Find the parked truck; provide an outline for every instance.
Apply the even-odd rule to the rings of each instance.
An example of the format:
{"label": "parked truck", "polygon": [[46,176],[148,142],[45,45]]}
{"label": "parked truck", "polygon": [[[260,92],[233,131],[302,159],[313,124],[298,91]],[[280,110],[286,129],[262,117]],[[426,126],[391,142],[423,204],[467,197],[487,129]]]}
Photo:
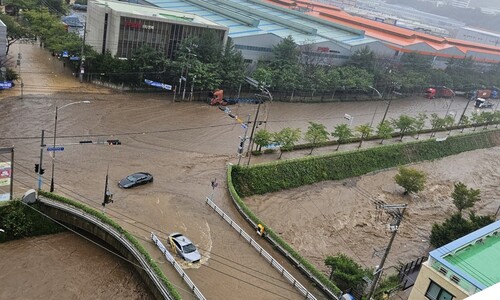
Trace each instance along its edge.
{"label": "parked truck", "polygon": [[494,88],[482,89],[472,90],[466,94],[466,97],[473,100],[478,98],[487,99],[498,99],[500,96],[500,89],[496,87],[492,87]]}
{"label": "parked truck", "polygon": [[449,88],[448,88],[444,86],[439,86],[435,87],[430,87],[425,91],[425,95],[424,96],[429,99],[440,98],[450,98],[454,96],[455,96],[455,92]]}
{"label": "parked truck", "polygon": [[479,108],[493,108],[494,104],[493,103],[488,101],[485,99],[479,97],[475,99],[474,107]]}
{"label": "parked truck", "polygon": [[208,97],[209,102],[211,106],[217,106],[221,105],[223,106],[230,105],[238,103],[251,103],[255,104],[262,100],[256,97],[250,98],[246,97],[232,98],[225,98],[224,95],[224,91],[220,89],[216,89],[215,91],[211,92],[209,92]]}

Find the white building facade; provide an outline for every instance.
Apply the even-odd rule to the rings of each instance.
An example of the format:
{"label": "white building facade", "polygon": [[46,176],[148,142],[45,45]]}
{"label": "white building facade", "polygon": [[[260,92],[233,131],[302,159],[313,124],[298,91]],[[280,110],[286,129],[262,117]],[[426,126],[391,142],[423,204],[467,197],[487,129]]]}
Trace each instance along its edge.
{"label": "white building facade", "polygon": [[86,43],[91,46],[99,53],[103,54],[107,51],[120,58],[129,58],[140,48],[145,45],[164,53],[166,57],[170,59],[174,58],[180,44],[185,39],[189,37],[199,35],[207,30],[214,31],[220,39],[221,43],[226,43],[228,28],[192,14],[184,13],[147,6],[131,4],[115,1],[93,0],[89,2],[87,21]]}

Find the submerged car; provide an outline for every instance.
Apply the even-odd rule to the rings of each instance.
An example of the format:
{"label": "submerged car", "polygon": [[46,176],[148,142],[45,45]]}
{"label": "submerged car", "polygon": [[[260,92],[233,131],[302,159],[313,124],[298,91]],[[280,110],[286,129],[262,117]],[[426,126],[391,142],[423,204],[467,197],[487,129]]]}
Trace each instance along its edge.
{"label": "submerged car", "polygon": [[179,256],[183,259],[188,262],[195,263],[200,261],[201,256],[196,247],[188,238],[180,233],[172,233],[169,237],[170,242]]}
{"label": "submerged car", "polygon": [[119,181],[118,186],[122,188],[131,188],[140,185],[153,182],[153,177],[150,173],[144,172],[139,172],[132,174],[123,179]]}

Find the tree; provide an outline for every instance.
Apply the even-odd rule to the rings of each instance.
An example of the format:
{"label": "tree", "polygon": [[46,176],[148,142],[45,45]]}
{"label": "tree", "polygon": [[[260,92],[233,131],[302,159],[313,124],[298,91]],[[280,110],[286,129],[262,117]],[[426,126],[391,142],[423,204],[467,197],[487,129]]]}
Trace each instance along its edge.
{"label": "tree", "polygon": [[383,144],[383,142],[386,138],[387,139],[391,138],[394,131],[394,128],[393,128],[388,120],[384,120],[383,122],[379,123],[379,125],[377,127],[377,134],[381,139],[380,145],[381,144]]}
{"label": "tree", "polygon": [[281,145],[280,148],[280,155],[278,159],[281,159],[283,152],[284,151],[288,151],[292,150],[296,142],[300,139],[301,135],[301,130],[297,128],[298,129],[294,129],[287,127],[283,128],[280,132],[276,133],[275,137],[275,141]]}
{"label": "tree", "polygon": [[359,134],[360,132],[360,142],[358,146],[358,148],[360,148],[364,139],[368,138],[371,134],[373,130],[373,129],[368,123],[366,124],[360,125],[355,128],[355,132],[356,130]]}
{"label": "tree", "polygon": [[27,21],[31,32],[40,38],[40,45],[42,45],[52,36],[54,41],[59,36],[63,36],[67,33],[65,28],[63,24],[58,17],[52,14],[45,8],[39,10],[31,10],[23,12],[23,15]]}
{"label": "tree", "polygon": [[455,213],[444,221],[442,224],[434,223],[431,230],[430,240],[430,244],[435,247],[440,247],[465,235],[471,232],[471,224],[458,213]]}
{"label": "tree", "polygon": [[343,143],[349,139],[353,137],[353,135],[352,131],[347,124],[339,124],[334,128],[334,132],[331,133],[331,135],[337,138],[338,145],[336,151],[338,151],[341,143]]}
{"label": "tree", "polygon": [[257,147],[258,147],[257,151],[261,151],[261,148],[265,146],[270,144],[273,138],[273,134],[270,132],[264,129],[257,131],[254,136],[254,142]]}
{"label": "tree", "polygon": [[309,122],[309,126],[307,131],[305,134],[304,139],[312,145],[311,149],[310,154],[312,154],[313,150],[317,145],[325,142],[328,141],[328,136],[329,134],[327,130],[326,131],[326,126],[322,124],[311,122]]}
{"label": "tree", "polygon": [[417,131],[417,139],[419,139],[419,137],[420,133],[425,126],[425,122],[427,118],[427,116],[426,114],[421,112],[421,113],[418,114],[417,118],[415,118],[414,126],[416,131]]}
{"label": "tree", "polygon": [[430,122],[431,124],[432,134],[431,132],[431,137],[435,136],[436,131],[438,131],[442,129],[445,125],[445,123],[444,119],[439,117],[436,113],[432,113],[431,116]]}
{"label": "tree", "polygon": [[409,116],[403,115],[401,115],[398,119],[394,119],[391,121],[393,126],[398,129],[399,129],[400,137],[400,141],[402,141],[404,136],[407,134],[409,134],[415,130],[414,126],[415,122],[415,119]]}
{"label": "tree", "polygon": [[233,43],[231,38],[228,38],[225,49],[224,54],[222,58],[221,66],[224,71],[225,72],[221,72],[222,85],[234,89],[238,87],[243,81],[244,73],[241,71],[245,69],[244,59],[240,51],[236,50]]}
{"label": "tree", "polygon": [[26,28],[22,26],[17,22],[16,22],[14,18],[8,15],[1,14],[0,16],[0,20],[6,25],[7,29],[7,36],[6,55],[8,55],[9,51],[11,45],[21,38],[29,36],[29,30]]}
{"label": "tree", "polygon": [[417,193],[424,189],[425,184],[426,180],[426,176],[424,172],[411,168],[403,167],[403,166],[399,168],[399,172],[394,178],[397,184],[405,189],[404,193],[405,195],[411,193]]}
{"label": "tree", "polygon": [[348,63],[350,65],[366,70],[372,74],[375,67],[375,63],[376,59],[375,54],[368,46],[366,46],[362,48],[357,50],[352,54]]}
{"label": "tree", "polygon": [[472,208],[476,202],[481,200],[480,193],[480,189],[468,189],[466,185],[461,182],[454,184],[454,190],[451,195],[453,199],[453,203],[457,209],[459,214],[461,215],[464,209]]}
{"label": "tree", "polygon": [[271,62],[270,66],[273,76],[273,85],[276,89],[291,90],[293,91],[296,87],[299,79],[300,69],[299,63],[300,51],[291,36],[285,38],[273,48],[274,60]]}
{"label": "tree", "polygon": [[448,134],[450,134],[451,131],[451,127],[453,126],[454,122],[454,116],[447,114],[443,119],[443,123],[445,128],[449,129],[450,131]]}
{"label": "tree", "polygon": [[490,124],[494,121],[495,117],[495,113],[493,112],[488,111],[485,111],[481,112],[481,113],[484,124],[484,129],[487,129]]}
{"label": "tree", "polygon": [[484,122],[483,117],[484,116],[477,112],[472,112],[471,116],[470,120],[471,119],[473,127],[473,131],[475,131],[478,125]]}
{"label": "tree", "polygon": [[496,220],[491,216],[476,216],[472,211],[469,215],[469,220],[463,218],[459,212],[453,214],[441,224],[437,223],[434,223],[431,230],[430,243],[433,247],[440,247],[447,244],[472,232],[494,222]]}
{"label": "tree", "polygon": [[471,125],[471,121],[470,121],[469,117],[464,115],[462,118],[461,122],[459,123],[463,126],[461,130],[461,132],[462,134],[465,128],[470,126]]}
{"label": "tree", "polygon": [[184,46],[187,47],[196,54],[199,61],[203,63],[210,64],[218,64],[222,61],[223,49],[222,38],[218,36],[216,32],[212,30],[203,30],[200,36],[196,36],[191,39],[193,40]]}
{"label": "tree", "polygon": [[325,265],[331,267],[331,270],[329,278],[338,288],[344,291],[351,289],[362,289],[365,282],[363,278],[366,276],[370,277],[372,276],[370,270],[364,269],[357,263],[352,259],[344,254],[340,253],[335,256],[328,256],[325,260]]}

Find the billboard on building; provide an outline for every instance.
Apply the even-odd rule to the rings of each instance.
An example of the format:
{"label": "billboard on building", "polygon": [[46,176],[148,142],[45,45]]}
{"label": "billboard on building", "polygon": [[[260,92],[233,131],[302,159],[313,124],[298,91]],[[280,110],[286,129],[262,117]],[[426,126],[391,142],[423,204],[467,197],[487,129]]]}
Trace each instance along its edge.
{"label": "billboard on building", "polygon": [[10,196],[11,174],[11,162],[0,162],[0,201],[5,201],[10,200]]}

